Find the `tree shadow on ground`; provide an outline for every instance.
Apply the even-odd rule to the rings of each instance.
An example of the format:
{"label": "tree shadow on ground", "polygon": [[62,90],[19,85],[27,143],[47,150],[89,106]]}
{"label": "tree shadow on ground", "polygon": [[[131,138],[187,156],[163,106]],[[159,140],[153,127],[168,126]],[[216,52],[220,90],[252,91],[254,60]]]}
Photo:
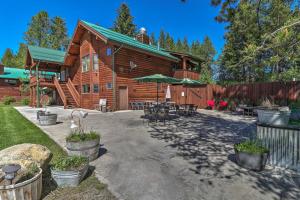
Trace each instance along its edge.
{"label": "tree shadow on ground", "polygon": [[254,190],[263,194],[270,193],[281,199],[299,199],[298,192],[299,182],[297,177],[289,176],[282,176],[278,177],[274,176],[274,170],[266,170],[260,173],[251,171],[241,168],[235,164],[233,145],[246,139],[255,138],[256,132],[256,128],[254,122],[243,120],[237,120],[233,117],[221,117],[202,113],[198,113],[190,117],[182,117],[171,120],[169,124],[165,126],[162,124],[153,124],[149,127],[149,131],[152,137],[166,142],[168,146],[177,150],[177,155],[189,162],[193,166],[189,169],[199,176],[200,182],[204,182],[212,187],[216,187],[221,182],[225,184],[229,182],[232,183],[238,180],[246,179]]}

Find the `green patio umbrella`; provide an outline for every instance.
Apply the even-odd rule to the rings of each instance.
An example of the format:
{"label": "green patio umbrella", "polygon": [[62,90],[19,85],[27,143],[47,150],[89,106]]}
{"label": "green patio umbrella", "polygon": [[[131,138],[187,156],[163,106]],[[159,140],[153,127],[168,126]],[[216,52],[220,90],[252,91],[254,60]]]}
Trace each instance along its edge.
{"label": "green patio umbrella", "polygon": [[157,104],[158,102],[158,83],[168,83],[173,84],[178,82],[181,80],[174,78],[170,77],[160,74],[154,74],[152,75],[136,78],[133,79],[139,82],[152,82],[157,83]]}
{"label": "green patio umbrella", "polygon": [[185,78],[181,80],[178,82],[172,84],[175,84],[182,85],[186,87],[185,99],[185,103],[186,105],[187,95],[187,87],[185,86],[193,86],[202,85],[202,83],[198,81],[187,78]]}

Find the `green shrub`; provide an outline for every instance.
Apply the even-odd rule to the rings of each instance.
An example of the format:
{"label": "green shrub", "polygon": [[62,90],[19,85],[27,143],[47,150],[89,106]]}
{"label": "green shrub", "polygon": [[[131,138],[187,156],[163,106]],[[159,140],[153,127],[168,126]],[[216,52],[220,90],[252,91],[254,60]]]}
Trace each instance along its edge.
{"label": "green shrub", "polygon": [[238,144],[235,144],[234,147],[238,152],[244,152],[254,154],[266,153],[270,151],[266,148],[260,145],[258,141],[253,141],[247,140],[249,141],[242,142]]}
{"label": "green shrub", "polygon": [[69,157],[62,157],[53,162],[52,168],[55,170],[60,170],[64,171],[71,170],[76,170],[81,168],[88,163],[88,158],[81,156],[71,156]]}
{"label": "green shrub", "polygon": [[10,105],[12,103],[16,102],[16,99],[13,97],[9,96],[5,96],[3,99],[4,106],[5,105]]}
{"label": "green shrub", "polygon": [[21,102],[22,105],[29,105],[30,101],[28,97],[26,97],[22,99]]}
{"label": "green shrub", "polygon": [[72,142],[88,141],[98,139],[100,139],[100,135],[99,135],[95,132],[93,131],[88,132],[90,133],[81,133],[75,132],[70,134],[66,139],[67,141]]}
{"label": "green shrub", "polygon": [[289,108],[292,109],[300,109],[300,99],[298,99],[298,100],[290,102],[289,104]]}

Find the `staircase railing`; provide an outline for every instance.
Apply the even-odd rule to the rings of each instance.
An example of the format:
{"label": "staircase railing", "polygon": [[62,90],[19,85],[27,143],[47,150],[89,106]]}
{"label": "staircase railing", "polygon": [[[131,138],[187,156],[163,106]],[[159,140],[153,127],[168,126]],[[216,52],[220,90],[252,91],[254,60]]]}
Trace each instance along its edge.
{"label": "staircase railing", "polygon": [[67,100],[62,88],[61,87],[57,78],[55,76],[54,78],[54,84],[63,102],[64,106],[65,109],[67,105]]}
{"label": "staircase railing", "polygon": [[73,83],[69,77],[67,83],[67,85],[66,83],[68,90],[69,88],[70,93],[75,101],[78,107],[80,107],[80,96]]}

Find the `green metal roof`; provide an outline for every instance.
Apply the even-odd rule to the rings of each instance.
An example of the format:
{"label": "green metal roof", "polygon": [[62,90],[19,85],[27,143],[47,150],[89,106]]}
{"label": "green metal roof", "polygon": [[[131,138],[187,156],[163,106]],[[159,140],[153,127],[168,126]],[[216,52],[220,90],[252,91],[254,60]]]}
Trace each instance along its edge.
{"label": "green metal roof", "polygon": [[4,74],[0,74],[0,78],[5,79],[28,79],[29,77],[29,71],[24,69],[14,68],[8,67],[4,67]]}
{"label": "green metal roof", "polygon": [[29,49],[30,54],[33,59],[42,61],[59,63],[63,64],[64,63],[64,59],[66,52],[52,49],[45,48],[34,46],[28,46],[28,51]]}
{"label": "green metal roof", "polygon": [[175,61],[178,61],[179,59],[173,56],[169,53],[162,50],[160,50],[155,46],[150,45],[142,43],[131,37],[124,35],[103,27],[84,21],[80,21],[97,32],[101,35],[102,35],[109,40],[110,40],[127,45],[133,47],[152,53],[161,56],[166,57]]}

